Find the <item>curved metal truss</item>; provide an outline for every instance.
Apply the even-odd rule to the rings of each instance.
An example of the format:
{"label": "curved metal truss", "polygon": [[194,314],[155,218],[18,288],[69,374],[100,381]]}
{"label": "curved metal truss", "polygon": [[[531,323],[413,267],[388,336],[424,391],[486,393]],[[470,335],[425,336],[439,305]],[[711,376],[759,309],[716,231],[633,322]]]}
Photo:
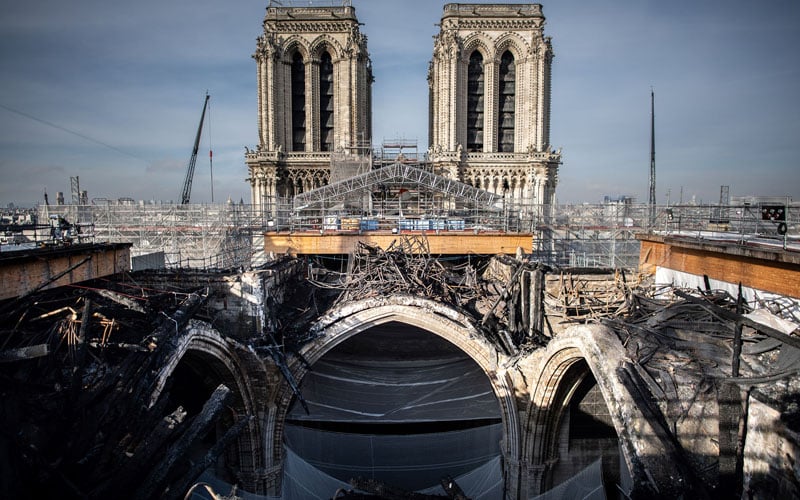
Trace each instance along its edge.
{"label": "curved metal truss", "polygon": [[324,202],[339,201],[352,197],[353,193],[363,193],[381,184],[396,182],[407,182],[449,195],[459,201],[470,202],[478,206],[491,211],[497,211],[502,210],[502,196],[485,190],[479,189],[453,179],[447,178],[413,166],[401,163],[394,164],[324,186],[295,196],[293,206],[295,211],[300,211]]}

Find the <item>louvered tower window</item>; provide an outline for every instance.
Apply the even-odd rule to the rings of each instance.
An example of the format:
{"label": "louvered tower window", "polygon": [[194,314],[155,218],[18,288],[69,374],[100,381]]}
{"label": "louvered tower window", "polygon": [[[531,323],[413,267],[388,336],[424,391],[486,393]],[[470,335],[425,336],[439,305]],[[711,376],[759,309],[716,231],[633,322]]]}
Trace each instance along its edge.
{"label": "louvered tower window", "polygon": [[470,57],[468,66],[467,85],[467,151],[472,152],[483,152],[484,107],[484,75],[483,58],[479,51],[474,51]]}
{"label": "louvered tower window", "polygon": [[306,139],[305,84],[305,67],[301,53],[295,53],[293,57],[291,69],[291,79],[292,131],[292,151],[304,151]]}
{"label": "louvered tower window", "polygon": [[499,70],[499,79],[498,152],[514,152],[515,97],[515,64],[514,57],[509,50],[502,54]]}
{"label": "louvered tower window", "polygon": [[321,151],[333,151],[334,122],[334,102],[333,67],[332,58],[328,52],[324,52],[321,57],[320,64],[320,125]]}

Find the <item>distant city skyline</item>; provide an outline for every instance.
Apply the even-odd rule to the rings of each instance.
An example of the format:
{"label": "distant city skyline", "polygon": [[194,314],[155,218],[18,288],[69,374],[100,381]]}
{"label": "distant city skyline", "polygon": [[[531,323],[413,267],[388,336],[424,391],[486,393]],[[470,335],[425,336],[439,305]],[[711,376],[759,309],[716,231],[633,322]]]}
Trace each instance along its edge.
{"label": "distant city skyline", "polygon": [[[77,176],[91,198],[178,201],[206,91],[212,96],[192,189],[192,202],[211,202],[209,146],[213,149],[214,201],[251,201],[243,148],[257,145],[255,62],[251,58],[269,0],[243,0],[230,5],[207,0],[159,2],[152,0],[120,4],[96,0],[73,3],[5,1],[0,33],[0,203],[27,206],[43,202],[45,189],[54,204],[57,190],[70,199],[70,177]],[[800,63],[795,51],[800,47],[800,3],[788,2],[613,0],[590,2],[556,0],[541,2],[554,48],[551,141],[564,154],[556,195],[559,203],[602,202],[604,197],[630,196],[647,203],[650,156],[650,91],[655,90],[657,203],[691,202],[717,203],[721,185],[729,186],[731,196],[788,196],[800,201]],[[444,2],[373,0],[353,0],[373,62],[373,147],[395,137],[418,141],[420,154],[427,149],[428,100],[427,71]]]}

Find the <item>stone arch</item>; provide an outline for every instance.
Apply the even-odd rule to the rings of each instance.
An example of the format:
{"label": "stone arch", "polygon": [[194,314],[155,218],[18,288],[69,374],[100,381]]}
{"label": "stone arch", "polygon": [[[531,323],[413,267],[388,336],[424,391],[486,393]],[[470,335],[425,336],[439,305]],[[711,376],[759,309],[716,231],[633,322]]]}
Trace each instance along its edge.
{"label": "stone arch", "polygon": [[529,46],[519,34],[512,32],[507,32],[499,37],[494,44],[497,61],[499,64],[499,59],[506,50],[510,51],[516,61],[523,62]]}
{"label": "stone arch", "polygon": [[[234,394],[234,399],[229,405],[238,419],[256,415],[260,413],[254,391],[263,384],[252,384],[249,375],[264,372],[263,364],[256,355],[226,339],[208,324],[192,319],[177,341],[169,361],[162,366],[156,377],[153,391],[150,396],[149,406],[153,406],[162,394],[168,380],[185,361],[202,365],[205,372],[213,372]],[[240,435],[237,444],[237,452],[232,455],[238,460],[237,467],[241,478],[250,484],[243,484],[247,489],[256,491],[263,489],[259,484],[257,471],[262,470],[264,463],[261,423],[254,418]],[[264,400],[264,395],[260,394],[260,399]]]}
{"label": "stone arch", "polygon": [[310,59],[310,51],[306,40],[299,36],[293,35],[288,38],[283,44],[282,59],[286,62],[291,63],[293,54],[297,51],[302,56],[304,63],[308,63]]}
{"label": "stone arch", "polygon": [[552,355],[547,361],[541,372],[535,388],[531,396],[530,407],[528,415],[530,433],[526,435],[525,452],[529,453],[528,458],[531,464],[544,464],[553,458],[556,450],[556,435],[562,419],[564,410],[573,392],[582,379],[587,375],[585,372],[573,370],[582,361],[586,361],[582,351],[577,346],[566,346]]}
{"label": "stone arch", "polygon": [[462,45],[462,59],[467,62],[473,51],[478,50],[485,61],[489,61],[493,60],[495,56],[493,47],[494,45],[489,37],[480,32],[475,32],[466,37]]}
{"label": "stone arch", "polygon": [[318,61],[324,51],[329,52],[334,62],[334,63],[342,58],[344,52],[339,42],[329,35],[327,34],[322,34],[312,41],[309,47],[309,53],[314,61]]}
{"label": "stone arch", "polygon": [[[370,298],[355,302],[342,304],[320,319],[310,330],[316,339],[303,347],[299,353],[303,360],[297,357],[290,359],[289,367],[298,385],[313,364],[338,345],[349,338],[376,326],[393,321],[419,327],[454,344],[480,366],[489,380],[499,404],[504,437],[500,449],[505,459],[516,463],[520,444],[518,414],[513,381],[500,362],[500,357],[495,348],[484,336],[468,316],[439,302],[415,296],[398,295],[394,296]],[[293,394],[287,382],[283,380],[275,402],[277,406],[274,426],[275,432],[271,439],[271,456],[277,466],[282,460],[283,423],[293,399]],[[506,485],[510,482],[506,469]]]}
{"label": "stone arch", "polygon": [[178,341],[170,362],[164,364],[157,377],[155,387],[150,398],[149,405],[152,406],[160,396],[167,380],[187,353],[203,353],[227,369],[226,373],[219,373],[231,390],[239,391],[245,409],[252,413],[253,409],[253,398],[250,393],[248,377],[230,343],[218,332],[206,324],[196,321],[191,321],[185,332]]}
{"label": "stone arch", "polygon": [[531,381],[529,406],[523,418],[522,462],[529,467],[521,482],[521,497],[541,493],[547,482],[557,445],[557,435],[566,408],[579,384],[590,374],[594,377],[607,406],[618,438],[621,458],[631,475],[635,488],[658,489],[657,482],[662,486],[683,480],[683,475],[672,461],[663,459],[675,453],[673,446],[664,440],[657,428],[658,423],[645,416],[641,403],[629,391],[618,375],[625,361],[624,349],[613,331],[600,325],[572,327],[552,341],[541,355],[538,365],[526,370],[526,378]]}

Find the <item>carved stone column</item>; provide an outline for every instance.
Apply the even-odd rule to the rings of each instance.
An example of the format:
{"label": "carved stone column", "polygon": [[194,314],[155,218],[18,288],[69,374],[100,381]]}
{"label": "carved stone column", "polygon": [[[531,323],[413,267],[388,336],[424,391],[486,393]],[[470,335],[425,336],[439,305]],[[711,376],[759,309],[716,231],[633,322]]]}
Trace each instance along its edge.
{"label": "carved stone column", "polygon": [[499,62],[496,57],[488,58],[484,61],[484,125],[483,152],[494,152],[498,150],[498,123],[499,115],[497,94],[499,74]]}

